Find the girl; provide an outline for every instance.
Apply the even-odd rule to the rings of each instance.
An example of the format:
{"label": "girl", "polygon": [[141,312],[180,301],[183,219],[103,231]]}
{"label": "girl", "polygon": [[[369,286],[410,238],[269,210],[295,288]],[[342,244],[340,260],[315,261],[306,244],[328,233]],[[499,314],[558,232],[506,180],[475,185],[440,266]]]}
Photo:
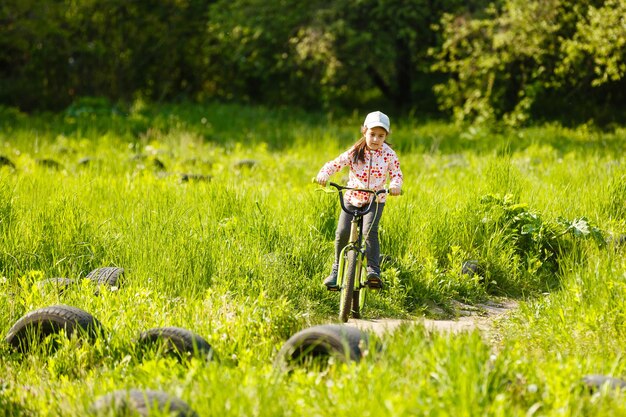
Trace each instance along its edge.
{"label": "girl", "polygon": [[[391,195],[400,195],[403,177],[397,155],[385,141],[390,133],[390,120],[384,113],[377,111],[368,114],[361,129],[362,137],[351,148],[323,166],[315,179],[318,184],[325,186],[331,176],[346,166],[350,167],[348,187],[379,190],[384,188],[389,175],[389,191]],[[363,219],[363,231],[369,231],[366,240],[367,272],[368,286],[373,289],[379,289],[383,285],[380,276],[378,226],[385,203],[385,194],[381,194],[371,210]],[[323,281],[329,290],[336,289],[338,265],[341,249],[346,245],[349,238],[351,215],[341,210],[336,231],[335,244],[335,256],[331,274]],[[345,194],[345,200],[348,209],[365,206],[373,196],[369,193],[348,190]]]}

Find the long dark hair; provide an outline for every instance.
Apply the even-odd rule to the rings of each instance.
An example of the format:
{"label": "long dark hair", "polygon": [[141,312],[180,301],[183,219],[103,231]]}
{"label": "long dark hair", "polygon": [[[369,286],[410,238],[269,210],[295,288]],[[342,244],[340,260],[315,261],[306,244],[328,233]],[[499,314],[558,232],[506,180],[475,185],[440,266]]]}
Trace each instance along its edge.
{"label": "long dark hair", "polygon": [[365,162],[365,151],[367,148],[366,139],[363,135],[355,144],[352,149],[351,154],[352,159],[354,163],[361,162]]}
{"label": "long dark hair", "polygon": [[[363,128],[363,135],[355,144],[352,148],[351,152],[351,156],[354,163],[362,162],[363,164],[365,161],[365,151],[367,147],[366,139],[364,134],[367,128]],[[386,138],[384,143],[391,147],[393,145],[388,142]]]}

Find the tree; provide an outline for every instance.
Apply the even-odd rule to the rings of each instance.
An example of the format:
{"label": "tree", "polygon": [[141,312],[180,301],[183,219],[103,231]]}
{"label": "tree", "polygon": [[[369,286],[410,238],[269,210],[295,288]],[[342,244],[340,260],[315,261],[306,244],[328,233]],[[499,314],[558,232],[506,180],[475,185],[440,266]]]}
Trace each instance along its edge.
{"label": "tree", "polygon": [[56,1],[8,0],[1,5],[0,70],[0,102],[17,105],[25,109],[42,108],[55,109],[62,108],[80,96],[102,96],[117,100],[129,100],[139,95],[155,100],[172,100],[183,94],[191,95],[202,89],[201,80],[204,69],[200,48],[206,23],[207,2],[203,0],[153,0],[138,2],[115,0],[104,2],[93,0]]}
{"label": "tree", "polygon": [[213,88],[217,94],[248,99],[267,100],[331,107],[339,103],[348,107],[362,105],[372,98],[378,103],[392,104],[396,109],[422,108],[434,110],[435,100],[432,88],[438,77],[432,70],[433,59],[427,51],[438,43],[438,39],[431,27],[445,11],[482,7],[487,1],[423,0],[341,0],[333,2],[287,0],[272,2],[257,0],[217,1],[211,9],[211,20],[207,36],[209,40],[206,54],[212,64],[209,73],[217,75]]}
{"label": "tree", "polygon": [[[511,125],[523,124],[531,117],[572,115],[579,118],[600,116],[597,111],[599,105],[624,106],[624,93],[607,96],[595,87],[603,86],[624,91],[624,50],[623,45],[626,28],[624,24],[624,0],[599,1],[599,6],[588,0],[506,0],[501,7],[490,7],[485,18],[477,18],[467,15],[445,15],[442,21],[441,32],[444,40],[435,53],[437,69],[449,75],[448,80],[436,87],[442,109],[452,112],[457,119],[481,122],[501,120]],[[606,42],[606,38],[617,41]]]}

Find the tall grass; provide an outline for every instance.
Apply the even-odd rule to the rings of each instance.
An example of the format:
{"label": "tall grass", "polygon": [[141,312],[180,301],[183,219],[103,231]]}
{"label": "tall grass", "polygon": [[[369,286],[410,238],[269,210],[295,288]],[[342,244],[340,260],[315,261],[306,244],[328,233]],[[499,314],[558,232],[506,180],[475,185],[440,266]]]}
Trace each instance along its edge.
{"label": "tall grass", "polygon": [[[339,117],[267,109],[216,105],[148,106],[139,103],[125,112],[73,108],[64,114],[28,116],[4,109],[0,133],[0,152],[17,165],[0,167],[0,322],[5,333],[26,311],[61,302],[90,311],[107,328],[107,337],[88,345],[67,339],[58,351],[20,356],[2,345],[0,355],[4,371],[0,388],[0,406],[14,414],[30,410],[41,415],[83,415],[93,397],[123,386],[163,389],[188,401],[202,415],[494,415],[620,415],[624,405],[611,391],[592,398],[577,387],[584,373],[623,375],[625,249],[615,243],[600,248],[592,238],[564,230],[557,218],[572,220],[584,217],[614,243],[626,231],[624,200],[624,130],[600,133],[589,128],[567,129],[555,125],[510,132],[465,129],[441,123],[394,120],[393,144],[400,156],[405,177],[404,195],[388,199],[381,225],[384,290],[373,297],[365,317],[419,318],[433,303],[454,314],[451,300],[475,303],[497,295],[522,299],[520,310],[499,325],[498,339],[492,343],[475,334],[433,336],[418,325],[404,328],[383,339],[383,352],[371,352],[361,364],[335,365],[323,373],[278,374],[271,364],[283,341],[302,327],[335,320],[338,299],[320,285],[331,266],[338,207],[337,197],[316,191],[310,180],[321,166],[357,140],[361,115]],[[157,354],[140,356],[135,345],[140,331],[159,326],[183,326],[205,337],[220,355],[220,362],[192,361],[181,365]],[[94,268],[114,265],[125,268],[125,285],[97,296],[83,277]],[[35,283],[50,276],[78,279],[78,288],[62,293],[40,291]],[[480,274],[462,274],[462,264],[469,259],[479,262]],[[185,182],[183,174],[202,176]],[[42,160],[58,161],[56,169]]]}

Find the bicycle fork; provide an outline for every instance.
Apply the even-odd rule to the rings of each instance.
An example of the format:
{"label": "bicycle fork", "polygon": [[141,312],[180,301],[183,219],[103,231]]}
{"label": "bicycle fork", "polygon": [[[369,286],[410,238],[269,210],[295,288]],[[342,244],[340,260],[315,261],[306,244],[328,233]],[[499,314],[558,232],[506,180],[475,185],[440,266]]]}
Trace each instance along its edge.
{"label": "bicycle fork", "polygon": [[347,256],[350,250],[356,251],[357,255],[357,263],[355,273],[354,290],[358,291],[363,286],[361,278],[366,265],[364,263],[365,260],[364,251],[361,246],[360,237],[361,239],[361,227],[359,218],[354,217],[351,221],[350,235],[348,244],[341,250],[339,259],[338,272],[338,278],[339,276],[338,285],[340,291],[344,287],[345,277],[347,262]]}

